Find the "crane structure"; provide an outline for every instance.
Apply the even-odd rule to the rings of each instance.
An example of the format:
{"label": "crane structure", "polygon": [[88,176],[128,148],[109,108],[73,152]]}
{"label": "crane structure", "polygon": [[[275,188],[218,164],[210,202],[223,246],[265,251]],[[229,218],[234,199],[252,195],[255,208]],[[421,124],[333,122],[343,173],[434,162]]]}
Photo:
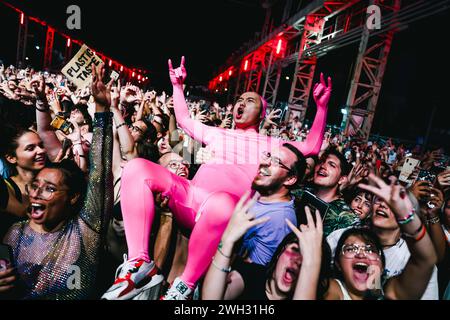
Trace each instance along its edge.
{"label": "crane structure", "polygon": [[[257,42],[248,46],[230,58],[210,82],[208,88],[215,93],[227,93],[230,101],[245,91],[255,91],[262,95],[268,102],[271,107],[275,107],[282,71],[295,64],[292,76],[292,81],[288,101],[289,112],[295,110],[303,123],[309,102],[317,61],[331,51],[350,45],[359,45],[358,53],[355,60],[351,82],[344,112],[344,132],[346,136],[368,139],[370,133],[394,35],[413,22],[449,9],[450,0],[336,0],[332,1],[314,0],[288,18],[283,18],[285,22],[270,32],[263,32],[263,37]],[[292,5],[292,1],[286,0],[286,8]],[[289,10],[284,9],[284,17]]]}

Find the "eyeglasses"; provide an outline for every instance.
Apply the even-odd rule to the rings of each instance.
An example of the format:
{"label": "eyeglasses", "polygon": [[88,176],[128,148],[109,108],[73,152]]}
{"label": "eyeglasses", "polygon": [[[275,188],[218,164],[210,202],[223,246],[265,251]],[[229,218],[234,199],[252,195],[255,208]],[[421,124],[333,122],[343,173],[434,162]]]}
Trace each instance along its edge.
{"label": "eyeglasses", "polygon": [[181,166],[185,166],[188,170],[190,167],[190,165],[188,161],[184,160],[173,160],[169,162],[168,166],[169,168],[174,170],[180,168]]}
{"label": "eyeglasses", "polygon": [[342,254],[345,258],[350,259],[354,258],[355,256],[360,254],[361,250],[363,252],[364,256],[371,260],[376,261],[374,260],[379,260],[380,254],[380,252],[372,245],[360,245],[362,246],[355,244],[345,244],[342,248]]}
{"label": "eyeglasses", "polygon": [[54,194],[54,193],[58,192],[69,191],[68,189],[61,189],[59,190],[52,186],[47,184],[42,185],[44,186],[39,186],[39,184],[34,182],[35,183],[26,184],[25,186],[26,194],[31,197],[31,194],[35,194],[37,198],[38,197],[43,200],[49,200],[53,198]]}
{"label": "eyeglasses", "polygon": [[130,125],[129,127],[132,131],[142,133],[140,134],[144,134],[144,130],[143,130],[137,126],[133,125]]}
{"label": "eyeglasses", "polygon": [[271,165],[278,166],[276,167],[281,167],[285,169],[289,172],[292,172],[292,169],[283,164],[279,158],[275,157],[272,156],[269,152],[265,151],[263,151],[262,154],[262,158],[265,162],[266,161],[270,160]]}

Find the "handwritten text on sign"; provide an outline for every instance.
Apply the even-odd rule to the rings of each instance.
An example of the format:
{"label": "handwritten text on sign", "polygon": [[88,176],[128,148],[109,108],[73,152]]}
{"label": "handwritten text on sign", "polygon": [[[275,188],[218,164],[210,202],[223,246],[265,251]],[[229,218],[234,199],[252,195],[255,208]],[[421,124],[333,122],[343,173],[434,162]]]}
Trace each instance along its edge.
{"label": "handwritten text on sign", "polygon": [[76,55],[72,58],[70,62],[63,68],[61,72],[79,88],[83,88],[91,83],[91,73],[92,71],[91,66],[93,63],[96,67],[103,62],[90,48],[85,45],[83,45]]}

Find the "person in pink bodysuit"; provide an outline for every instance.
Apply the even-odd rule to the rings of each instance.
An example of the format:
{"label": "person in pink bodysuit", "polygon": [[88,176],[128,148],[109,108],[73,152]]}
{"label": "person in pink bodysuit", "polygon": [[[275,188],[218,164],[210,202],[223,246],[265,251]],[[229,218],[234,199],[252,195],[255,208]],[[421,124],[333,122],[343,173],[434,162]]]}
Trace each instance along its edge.
{"label": "person in pink bodysuit", "polygon": [[[190,118],[183,91],[183,84],[187,74],[182,57],[180,68],[174,69],[169,59],[169,73],[173,88],[174,108],[178,124],[185,132],[196,140],[206,145],[214,156],[207,163],[202,165],[191,182],[175,175],[159,165],[143,159],[134,159],[127,164],[122,173],[122,187],[121,204],[129,255],[118,269],[116,279],[112,287],[103,295],[103,299],[130,299],[158,285],[160,281],[156,268],[148,253],[150,232],[154,216],[154,193],[161,193],[169,198],[169,206],[178,224],[192,231],[190,236],[186,268],[180,278],[176,279],[164,298],[181,300],[189,298],[197,282],[206,271],[217,248],[222,234],[226,227],[236,204],[246,191],[251,190],[251,183],[258,172],[260,153],[281,147],[286,141],[258,134],[259,123],[264,119],[267,104],[264,99],[254,92],[247,92],[241,95],[234,107],[233,113],[236,129],[232,130],[207,126]],[[328,77],[328,87],[321,74],[321,82],[314,86],[314,98],[317,105],[317,113],[309,135],[305,142],[289,142],[306,156],[315,155],[320,151],[326,122],[327,107],[331,92],[331,79]]]}

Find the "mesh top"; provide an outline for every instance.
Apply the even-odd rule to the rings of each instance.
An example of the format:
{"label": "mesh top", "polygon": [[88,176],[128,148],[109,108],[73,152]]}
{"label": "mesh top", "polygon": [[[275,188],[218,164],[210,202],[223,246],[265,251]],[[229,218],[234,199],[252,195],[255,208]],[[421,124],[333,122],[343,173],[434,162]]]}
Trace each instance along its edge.
{"label": "mesh top", "polygon": [[92,298],[99,257],[99,251],[102,247],[104,236],[111,212],[113,201],[113,190],[111,164],[112,160],[112,118],[110,112],[96,113],[95,118],[93,140],[90,153],[90,170],[87,194],[81,212],[68,220],[64,226],[56,232],[43,234],[35,232],[29,225],[29,221],[20,222],[12,226],[5,238],[4,242],[12,247],[14,260],[20,280],[20,286],[24,291],[20,298],[29,299],[49,299],[54,300],[85,299]]}

